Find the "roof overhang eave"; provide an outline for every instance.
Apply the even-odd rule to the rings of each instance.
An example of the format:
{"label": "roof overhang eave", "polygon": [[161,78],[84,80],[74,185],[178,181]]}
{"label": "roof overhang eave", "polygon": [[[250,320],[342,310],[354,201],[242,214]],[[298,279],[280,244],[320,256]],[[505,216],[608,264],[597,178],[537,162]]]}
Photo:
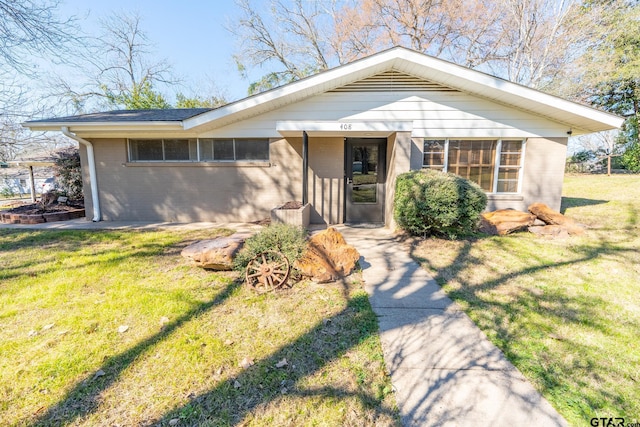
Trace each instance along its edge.
{"label": "roof overhang eave", "polygon": [[170,121],[155,121],[133,122],[62,122],[51,121],[49,122],[25,122],[21,125],[33,131],[60,131],[64,126],[74,133],[80,132],[123,131],[180,131],[184,130],[182,122]]}

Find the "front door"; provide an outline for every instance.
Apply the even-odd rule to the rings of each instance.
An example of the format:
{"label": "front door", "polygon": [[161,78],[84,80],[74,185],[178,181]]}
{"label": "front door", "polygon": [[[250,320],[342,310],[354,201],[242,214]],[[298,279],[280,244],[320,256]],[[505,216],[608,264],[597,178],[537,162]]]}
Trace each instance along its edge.
{"label": "front door", "polygon": [[384,223],[384,205],[386,173],[385,169],[386,139],[362,138],[346,138],[345,143],[345,223]]}

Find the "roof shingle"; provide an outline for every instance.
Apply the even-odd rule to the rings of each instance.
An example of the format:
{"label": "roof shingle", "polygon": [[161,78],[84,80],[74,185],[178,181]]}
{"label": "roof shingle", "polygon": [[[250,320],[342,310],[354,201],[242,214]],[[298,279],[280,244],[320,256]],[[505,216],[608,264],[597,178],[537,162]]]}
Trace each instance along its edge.
{"label": "roof shingle", "polygon": [[184,109],[161,109],[139,110],[120,110],[54,118],[28,121],[27,123],[38,123],[42,122],[53,123],[75,123],[98,122],[121,122],[182,121],[206,112],[213,110],[213,108],[186,108]]}

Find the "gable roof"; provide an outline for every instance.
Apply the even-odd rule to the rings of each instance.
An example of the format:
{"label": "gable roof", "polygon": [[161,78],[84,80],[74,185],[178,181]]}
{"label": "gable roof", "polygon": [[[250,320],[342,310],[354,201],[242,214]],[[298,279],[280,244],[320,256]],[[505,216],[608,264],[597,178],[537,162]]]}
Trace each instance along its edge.
{"label": "gable roof", "polygon": [[[394,74],[411,77],[404,83],[418,85],[422,82],[438,90],[455,90],[564,124],[576,135],[618,128],[625,121],[621,117],[551,95],[474,70],[467,68],[402,47],[395,47],[339,67],[333,68],[283,86],[213,109],[191,109],[180,119],[162,120],[163,114],[174,114],[178,118],[180,110],[147,110],[138,117],[146,117],[150,120],[135,120],[126,118],[136,116],[131,112],[116,112],[25,122],[30,129],[53,130],[67,123],[79,131],[84,127],[106,125],[112,129],[119,125],[129,128],[134,124],[167,124],[166,129],[180,130],[195,132],[213,129],[289,105],[329,91],[343,90],[350,87],[354,89],[363,82],[371,87],[375,86],[376,76]],[[75,121],[74,117],[85,117]]]}

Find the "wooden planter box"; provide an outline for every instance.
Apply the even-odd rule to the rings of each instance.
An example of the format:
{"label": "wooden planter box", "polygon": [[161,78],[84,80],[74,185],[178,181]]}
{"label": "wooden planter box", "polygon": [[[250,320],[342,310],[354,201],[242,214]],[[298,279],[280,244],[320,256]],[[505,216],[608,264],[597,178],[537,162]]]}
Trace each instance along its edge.
{"label": "wooden planter box", "polygon": [[282,209],[283,204],[271,210],[271,221],[274,223],[282,223],[289,224],[306,228],[310,225],[310,220],[311,204],[307,203],[298,209]]}

